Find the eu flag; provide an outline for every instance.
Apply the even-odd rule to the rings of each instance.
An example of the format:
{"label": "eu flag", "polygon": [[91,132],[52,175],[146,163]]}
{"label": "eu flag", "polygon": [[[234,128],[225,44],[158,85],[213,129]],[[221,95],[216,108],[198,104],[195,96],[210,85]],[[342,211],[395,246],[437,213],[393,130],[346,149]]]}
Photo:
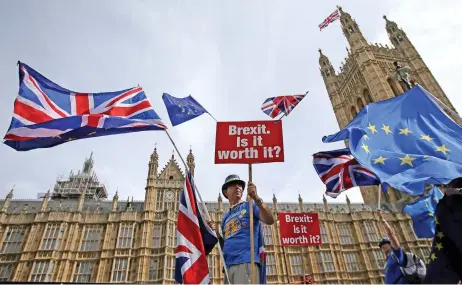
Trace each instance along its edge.
{"label": "eu flag", "polygon": [[445,184],[460,176],[462,172],[462,127],[453,121],[435,102],[431,95],[420,86],[416,86],[402,95],[386,100],[369,104],[343,129],[337,133],[323,138],[323,142],[334,142],[349,139],[349,147],[353,155],[359,163],[376,174],[382,183],[386,183],[397,190],[413,195],[423,195],[426,184]]}
{"label": "eu flag", "polygon": [[440,191],[438,187],[434,186],[434,187],[430,189],[429,193],[425,196],[412,203],[407,204],[403,209],[404,212],[408,214],[411,218],[413,223],[413,228],[415,233],[418,238],[432,238],[435,234],[435,213],[436,207],[439,201],[443,196],[442,192]]}
{"label": "eu flag", "polygon": [[164,92],[162,98],[164,102],[168,112],[170,120],[173,126],[175,126],[195,118],[205,113],[208,113],[206,109],[197,102],[191,95],[187,97],[183,98],[178,98],[170,95]]}

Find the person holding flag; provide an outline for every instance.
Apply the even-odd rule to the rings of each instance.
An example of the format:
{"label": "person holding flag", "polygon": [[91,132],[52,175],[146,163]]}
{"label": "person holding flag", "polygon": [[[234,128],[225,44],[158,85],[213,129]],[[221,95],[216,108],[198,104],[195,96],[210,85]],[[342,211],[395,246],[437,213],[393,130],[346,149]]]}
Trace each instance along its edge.
{"label": "person holding flag", "polygon": [[[221,226],[223,237],[219,232],[214,223],[209,221],[208,223],[211,228],[215,230],[220,242],[223,243],[223,252],[226,266],[227,266],[229,278],[225,283],[236,284],[251,284],[251,271],[250,226],[249,203],[242,199],[246,183],[238,176],[233,174],[227,177],[222,187],[222,194],[229,200],[230,206],[230,210],[224,215]],[[275,221],[275,219],[269,208],[258,195],[256,189],[256,185],[249,181],[247,193],[253,201],[253,205],[254,229],[254,238],[257,242],[254,249],[256,277],[255,283],[262,284],[265,278],[261,273],[267,271],[262,268],[260,257],[260,250],[263,242],[261,238],[263,228],[260,222],[271,226]]]}

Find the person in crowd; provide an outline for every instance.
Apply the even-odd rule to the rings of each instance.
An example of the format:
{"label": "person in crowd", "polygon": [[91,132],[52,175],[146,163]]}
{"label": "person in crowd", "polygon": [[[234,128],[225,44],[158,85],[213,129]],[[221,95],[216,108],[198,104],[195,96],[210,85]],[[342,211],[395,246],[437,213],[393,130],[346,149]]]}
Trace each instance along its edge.
{"label": "person in crowd", "polygon": [[229,212],[225,213],[221,224],[222,236],[213,222],[208,222],[209,226],[216,232],[223,249],[223,253],[228,274],[229,280],[225,280],[225,284],[229,283],[234,284],[251,284],[251,255],[254,254],[255,283],[260,284],[260,258],[258,242],[259,240],[260,222],[271,226],[275,221],[274,217],[269,208],[258,195],[256,185],[251,182],[248,183],[247,195],[252,199],[252,203],[254,236],[254,251],[252,254],[250,248],[250,226],[249,203],[242,199],[246,183],[238,176],[234,174],[227,176],[222,187],[223,196],[228,199],[230,206]]}

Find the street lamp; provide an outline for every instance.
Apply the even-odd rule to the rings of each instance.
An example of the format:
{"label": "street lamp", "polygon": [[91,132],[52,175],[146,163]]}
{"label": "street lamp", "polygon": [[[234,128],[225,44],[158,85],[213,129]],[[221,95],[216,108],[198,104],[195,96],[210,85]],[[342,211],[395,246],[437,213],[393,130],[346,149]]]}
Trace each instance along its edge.
{"label": "street lamp", "polygon": [[399,81],[401,81],[405,84],[409,91],[412,87],[410,82],[409,71],[410,73],[410,68],[406,66],[402,67],[397,61],[394,61],[393,63],[395,67],[394,74],[393,74],[395,78]]}

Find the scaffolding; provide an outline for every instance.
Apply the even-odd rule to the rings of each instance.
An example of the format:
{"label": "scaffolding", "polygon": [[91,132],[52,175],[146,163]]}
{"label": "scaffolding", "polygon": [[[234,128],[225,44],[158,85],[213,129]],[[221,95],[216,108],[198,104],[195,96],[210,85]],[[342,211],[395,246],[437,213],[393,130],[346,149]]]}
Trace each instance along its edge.
{"label": "scaffolding", "polygon": [[108,195],[106,188],[104,184],[100,183],[93,169],[93,162],[92,155],[90,155],[90,158],[86,159],[84,163],[82,171],[78,171],[76,175],[72,170],[66,180],[63,176],[58,177],[51,196],[51,199],[79,199],[83,191],[85,194],[85,199],[89,199],[96,200],[106,199]]}

